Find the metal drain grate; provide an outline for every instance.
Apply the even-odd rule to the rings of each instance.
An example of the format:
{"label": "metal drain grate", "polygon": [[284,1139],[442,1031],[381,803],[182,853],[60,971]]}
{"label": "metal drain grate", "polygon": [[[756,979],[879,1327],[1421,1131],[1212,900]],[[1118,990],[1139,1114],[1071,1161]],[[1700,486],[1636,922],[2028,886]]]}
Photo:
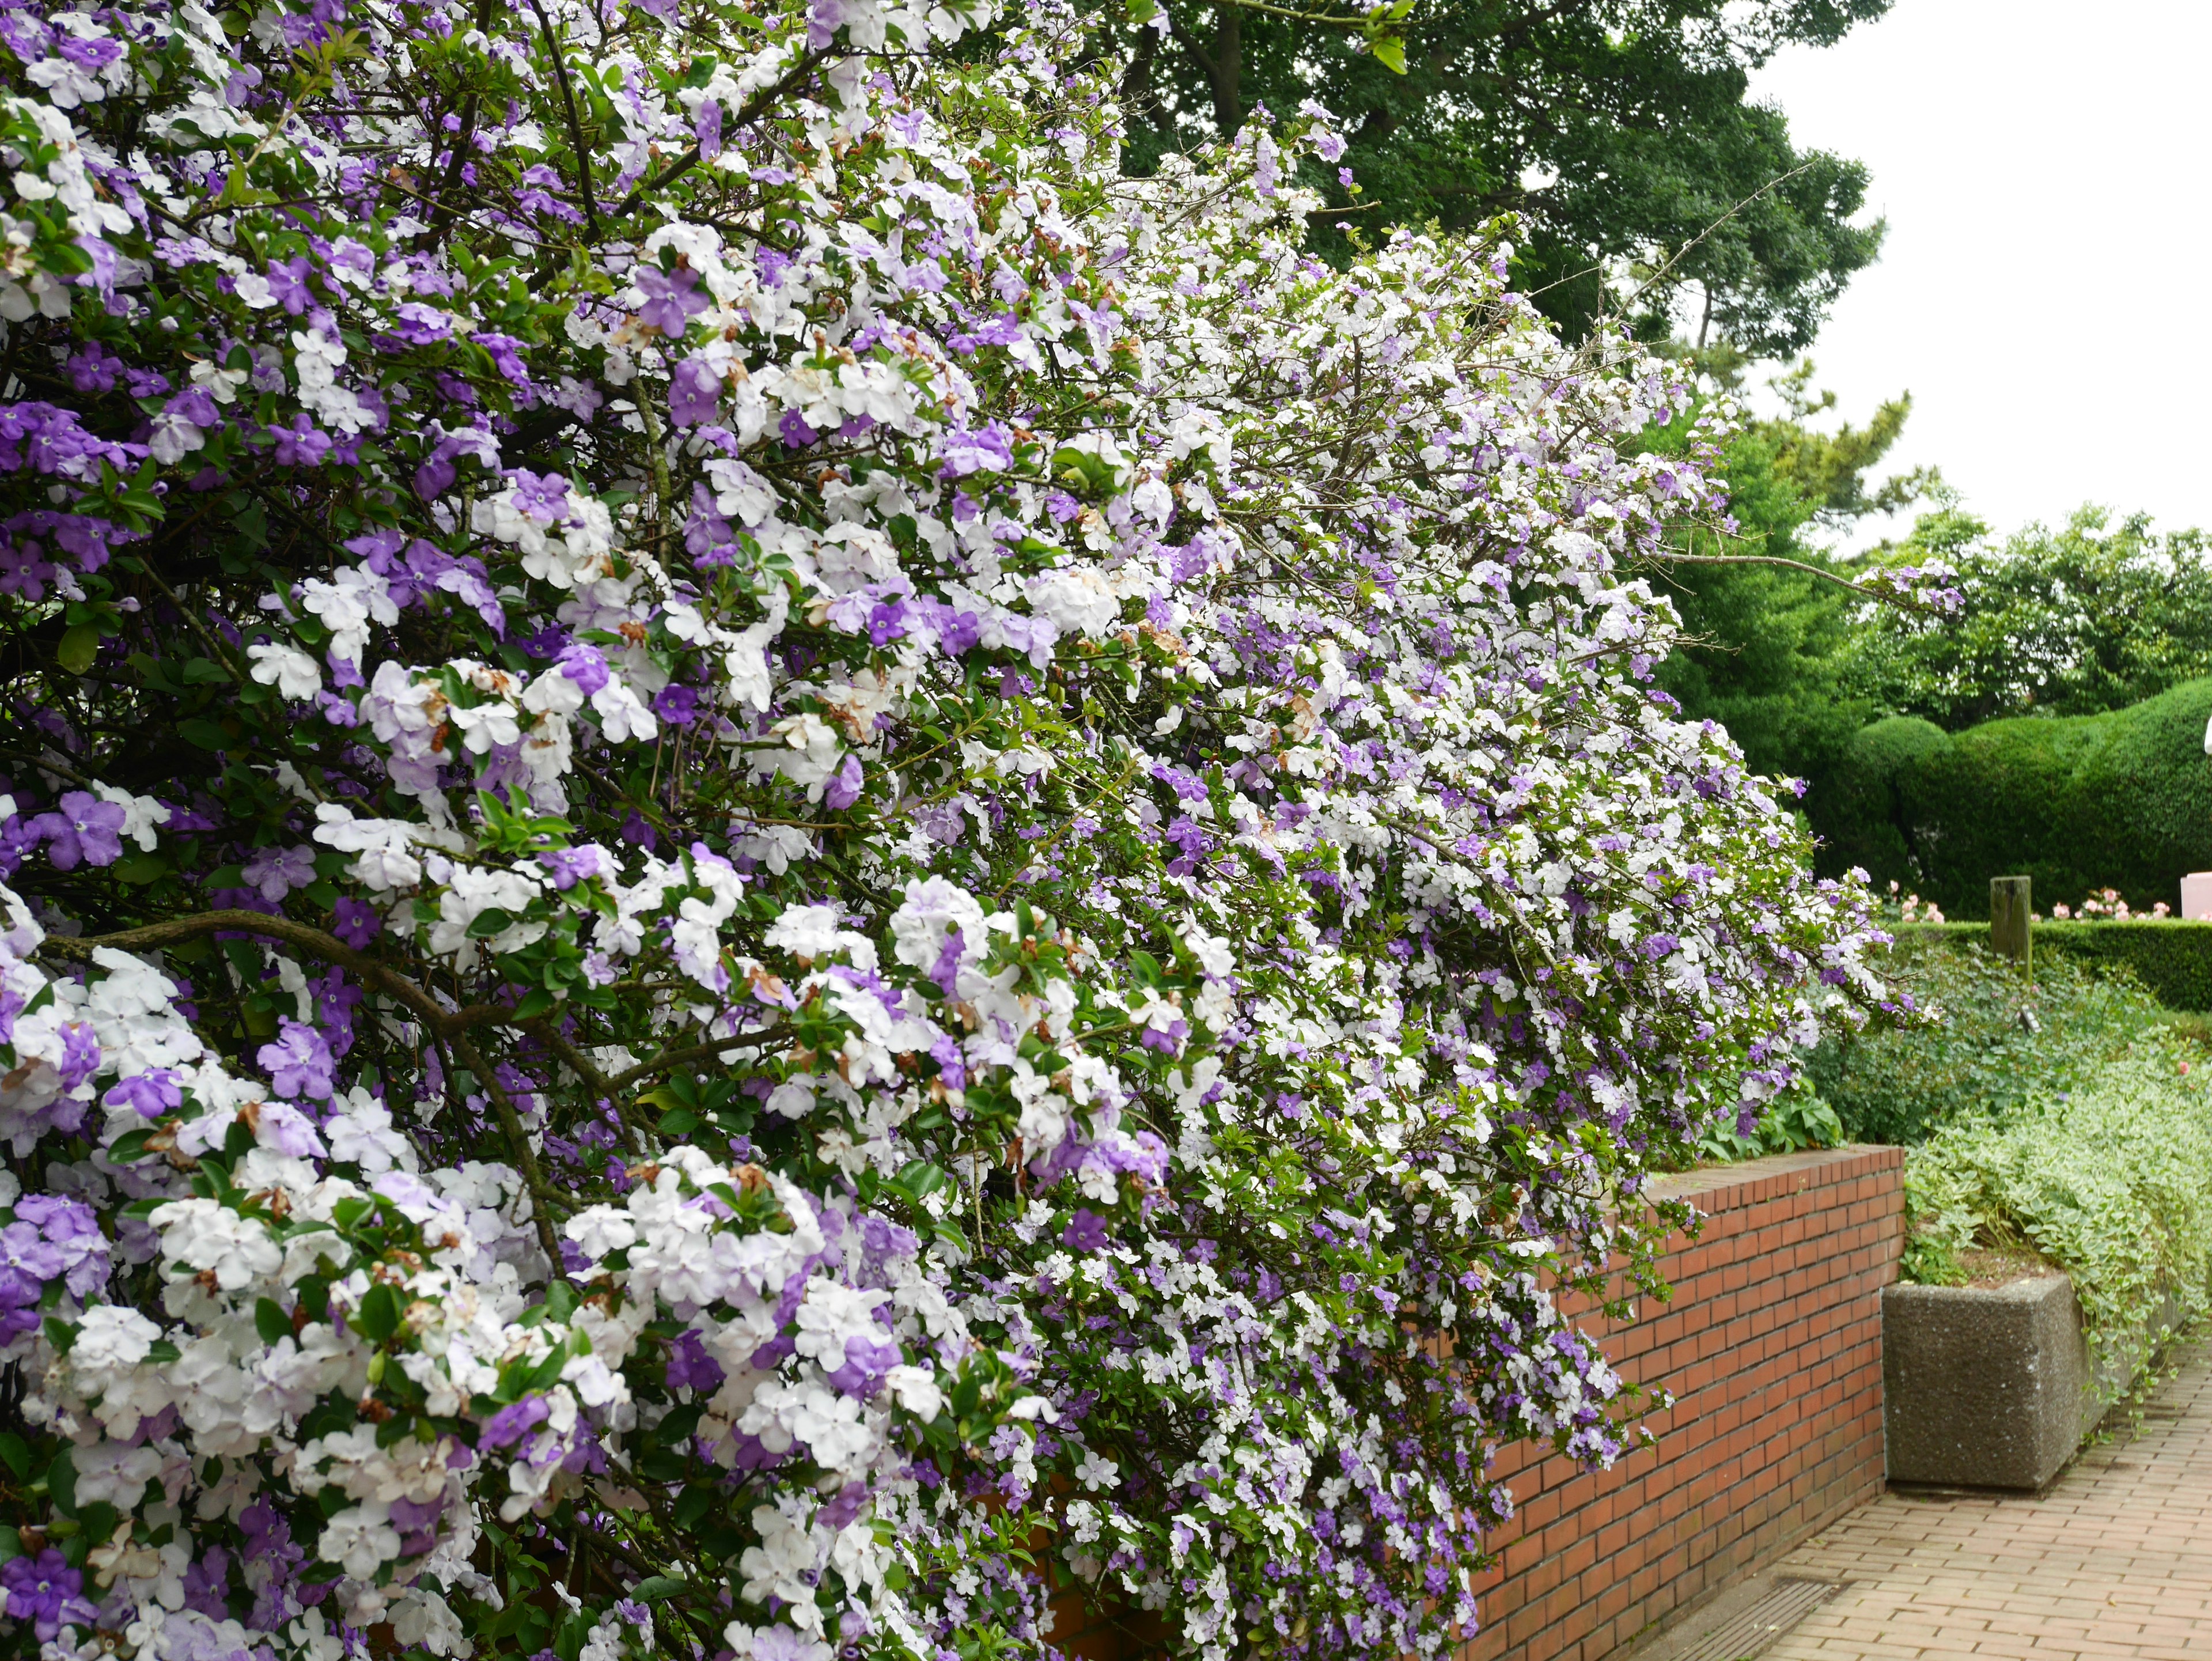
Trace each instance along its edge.
{"label": "metal drain grate", "polygon": [[1755,1604],[1734,1615],[1680,1655],[1677,1661],[1750,1661],[1843,1588],[1840,1583],[1808,1579],[1779,1579]]}

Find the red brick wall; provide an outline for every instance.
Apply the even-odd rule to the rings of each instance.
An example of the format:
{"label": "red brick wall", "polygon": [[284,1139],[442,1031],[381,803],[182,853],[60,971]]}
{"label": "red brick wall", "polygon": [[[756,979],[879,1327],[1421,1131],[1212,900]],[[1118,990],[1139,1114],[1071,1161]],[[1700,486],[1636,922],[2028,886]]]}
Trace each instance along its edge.
{"label": "red brick wall", "polygon": [[1661,1192],[1691,1199],[1707,1217],[1698,1241],[1674,1240],[1661,1272],[1674,1291],[1668,1304],[1644,1303],[1635,1323],[1611,1329],[1598,1323],[1607,1353],[1627,1379],[1673,1390],[1677,1405],[1645,1421],[1660,1440],[1604,1472],[1587,1472],[1522,1445],[1501,1452],[1495,1469],[1516,1495],[1516,1517],[1491,1539],[1501,1560],[1479,1588],[1483,1633],[1462,1650],[1462,1661],[1597,1661],[1685,1605],[1754,1569],[1881,1491],[1884,1477],[1880,1288],[1894,1279],[1902,1238],[1900,1149],[1850,1147],[1765,1159],[1668,1178]]}

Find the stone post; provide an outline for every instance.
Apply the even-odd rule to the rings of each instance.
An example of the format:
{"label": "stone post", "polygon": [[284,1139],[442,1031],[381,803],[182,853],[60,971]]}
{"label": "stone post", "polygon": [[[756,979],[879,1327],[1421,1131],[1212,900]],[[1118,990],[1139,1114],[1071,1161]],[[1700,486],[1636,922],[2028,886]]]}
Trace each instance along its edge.
{"label": "stone post", "polygon": [[1995,878],[1990,880],[1990,940],[1993,952],[2018,961],[2026,968],[2031,964],[2031,878],[2023,875]]}

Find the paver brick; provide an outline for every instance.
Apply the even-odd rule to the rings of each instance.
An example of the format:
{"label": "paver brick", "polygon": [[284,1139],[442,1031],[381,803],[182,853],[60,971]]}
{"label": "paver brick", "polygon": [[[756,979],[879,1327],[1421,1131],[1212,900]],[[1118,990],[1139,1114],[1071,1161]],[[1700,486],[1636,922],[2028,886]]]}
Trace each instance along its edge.
{"label": "paver brick", "polygon": [[1778,1573],[1844,1579],[1850,1585],[1766,1651],[1765,1661],[2193,1661],[2212,1659],[2212,1347],[2200,1339],[2178,1350],[2168,1379],[2149,1404],[2162,1415],[2122,1426],[2110,1442],[2089,1449],[2041,1496],[1930,1499],[1887,1494],[1809,1541],[1776,1566]]}

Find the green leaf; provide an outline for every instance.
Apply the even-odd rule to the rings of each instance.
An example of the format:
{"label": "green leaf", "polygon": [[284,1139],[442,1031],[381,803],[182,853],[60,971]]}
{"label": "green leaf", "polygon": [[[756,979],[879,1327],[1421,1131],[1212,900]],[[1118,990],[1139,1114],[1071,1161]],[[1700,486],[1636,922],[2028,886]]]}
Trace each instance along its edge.
{"label": "green leaf", "polygon": [[233,741],[222,727],[214,721],[202,718],[192,718],[179,722],[176,729],[187,741],[198,747],[210,751],[220,751],[228,748]]}
{"label": "green leaf", "polygon": [[3,1460],[11,1472],[19,1479],[27,1476],[30,1467],[31,1455],[28,1448],[21,1437],[10,1432],[0,1432],[0,1460]]}
{"label": "green leaf", "polygon": [[82,675],[91,668],[96,660],[101,636],[97,627],[90,624],[80,624],[67,630],[56,649],[56,660],[59,666],[70,673]]}
{"label": "green leaf", "polygon": [[570,1357],[568,1346],[557,1345],[530,1371],[524,1381],[524,1394],[548,1390],[559,1380],[562,1371]]}
{"label": "green leaf", "polygon": [[514,1019],[520,1021],[532,1020],[549,1012],[555,1005],[556,1001],[552,993],[541,987],[532,989],[518,1004],[514,1013]]}
{"label": "green leaf", "polygon": [[273,1348],[284,1339],[294,1335],[291,1321],[279,1305],[270,1299],[264,1297],[256,1301],[255,1323],[257,1331],[265,1344]]}
{"label": "green leaf", "polygon": [[641,1581],[631,1590],[630,1596],[635,1601],[650,1603],[664,1601],[684,1591],[689,1584],[684,1580],[664,1575],[655,1575]]}
{"label": "green leaf", "polygon": [[689,1528],[699,1521],[714,1505],[716,1496],[714,1489],[703,1486],[695,1485],[686,1488],[679,1496],[672,1511],[673,1517],[679,1527]]}
{"label": "green leaf", "polygon": [[1370,44],[1370,50],[1375,59],[1396,74],[1402,75],[1407,72],[1404,45],[1401,39],[1393,34],[1376,37]]}
{"label": "green leaf", "polygon": [[398,1328],[401,1312],[397,1293],[390,1285],[379,1281],[365,1295],[357,1311],[357,1318],[361,1330],[373,1341],[380,1342],[392,1335]]}
{"label": "green leaf", "polygon": [[696,1129],[701,1122],[697,1114],[686,1108],[677,1108],[664,1115],[658,1124],[661,1134],[672,1136],[684,1135]]}
{"label": "green leaf", "polygon": [[124,881],[135,885],[143,885],[154,882],[170,870],[168,860],[159,853],[137,852],[118,862],[112,868],[115,874]]}
{"label": "green leaf", "polygon": [[74,1513],[76,1476],[73,1461],[73,1449],[65,1445],[57,1455],[48,1469],[46,1477],[48,1491],[58,1510],[66,1515]]}
{"label": "green leaf", "polygon": [[130,1164],[143,1157],[147,1144],[157,1132],[151,1128],[128,1132],[118,1138],[109,1149],[109,1159],[117,1165]]}
{"label": "green leaf", "polygon": [[511,926],[514,920],[510,913],[498,906],[486,910],[473,919],[469,927],[468,934],[471,938],[478,940],[488,939],[501,933]]}

